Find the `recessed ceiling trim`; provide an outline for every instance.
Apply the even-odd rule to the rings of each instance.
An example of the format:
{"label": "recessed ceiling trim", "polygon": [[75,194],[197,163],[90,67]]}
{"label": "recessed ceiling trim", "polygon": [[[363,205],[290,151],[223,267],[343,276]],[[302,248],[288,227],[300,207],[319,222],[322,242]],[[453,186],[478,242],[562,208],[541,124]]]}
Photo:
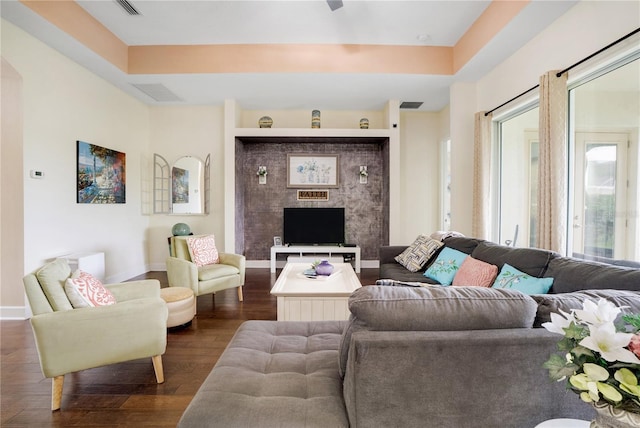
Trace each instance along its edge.
{"label": "recessed ceiling trim", "polygon": [[162,84],[156,83],[158,84],[131,84],[142,92],[156,101],[161,102],[167,102],[184,101]]}

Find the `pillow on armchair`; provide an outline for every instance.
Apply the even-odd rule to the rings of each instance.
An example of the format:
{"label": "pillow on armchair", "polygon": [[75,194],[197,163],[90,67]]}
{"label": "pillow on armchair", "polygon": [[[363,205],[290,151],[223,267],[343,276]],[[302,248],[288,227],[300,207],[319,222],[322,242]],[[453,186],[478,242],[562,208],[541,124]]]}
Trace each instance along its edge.
{"label": "pillow on armchair", "polygon": [[116,303],[116,299],[113,295],[99,280],[89,273],[80,270],[76,270],[71,277],[66,280],[64,288],[68,298],[74,308],[78,308],[102,306],[111,305]]}
{"label": "pillow on armchair", "polygon": [[187,237],[187,244],[192,262],[196,264],[196,266],[200,267],[212,264],[216,264],[219,263],[219,254],[216,247],[214,235],[203,235],[205,236],[191,237]]}

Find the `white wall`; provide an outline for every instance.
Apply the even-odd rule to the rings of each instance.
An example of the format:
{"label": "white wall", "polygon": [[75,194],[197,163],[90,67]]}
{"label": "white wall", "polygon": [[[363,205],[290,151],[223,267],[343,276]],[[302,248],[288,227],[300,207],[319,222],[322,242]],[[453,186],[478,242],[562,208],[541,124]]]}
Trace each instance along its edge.
{"label": "white wall", "polygon": [[430,234],[439,229],[440,217],[440,165],[439,144],[442,135],[441,120],[439,113],[401,111],[400,118],[400,168],[401,174],[400,207],[399,242],[408,244],[414,241],[419,234]]}
{"label": "white wall", "polygon": [[640,2],[632,1],[581,1],[569,10],[523,47],[477,82],[453,84],[450,94],[452,153],[452,229],[467,233],[471,233],[471,219],[473,148],[473,140],[474,112],[491,110],[509,99],[538,84],[540,76],[550,70],[560,70],[566,68],[621,37],[640,27]]}
{"label": "white wall", "polygon": [[21,287],[13,286],[21,283],[24,272],[24,242],[23,238],[24,222],[24,196],[22,174],[23,153],[22,142],[23,138],[22,115],[22,80],[16,70],[2,57],[1,80],[1,137],[2,143],[0,147],[0,196],[0,259],[2,263],[0,267],[0,295],[2,299],[0,306],[0,318],[24,318],[24,293]]}
{"label": "white wall", "polygon": [[[109,282],[127,279],[145,272],[147,263],[144,245],[148,219],[141,214],[141,161],[148,152],[149,130],[149,108],[117,89],[8,22],[2,21],[2,56],[17,70],[23,80],[24,136],[24,166],[21,177],[15,179],[24,181],[24,268],[26,272],[34,270],[50,259],[70,252],[104,251],[106,260],[106,278]],[[81,140],[126,153],[126,204],[100,205],[76,204],[76,140]],[[33,169],[44,171],[44,179],[31,179],[28,172]],[[22,283],[12,283],[2,287],[22,287]]]}
{"label": "white wall", "polygon": [[476,85],[471,83],[455,83],[450,90],[450,118],[451,154],[451,230],[470,236],[472,228],[472,219],[471,215],[473,203],[472,197],[473,181],[474,137],[474,114],[477,110],[476,105]]}
{"label": "white wall", "polygon": [[223,108],[215,106],[179,106],[175,107],[150,107],[150,151],[147,155],[149,161],[144,174],[151,179],[152,173],[153,152],[162,155],[171,165],[180,157],[188,155],[197,157],[204,161],[207,155],[211,155],[211,199],[209,215],[167,215],[163,214],[150,216],[150,223],[147,233],[150,270],[164,270],[168,252],[167,237],[171,236],[171,229],[174,224],[182,222],[188,224],[194,234],[211,233],[215,234],[217,247],[224,251],[224,201],[223,170],[224,166],[223,149]]}
{"label": "white wall", "polygon": [[640,26],[640,1],[587,1],[578,3],[523,47],[477,82],[478,86],[478,110],[489,110],[539,83],[540,76],[550,70],[562,70],[583,59],[612,42],[636,29]]}

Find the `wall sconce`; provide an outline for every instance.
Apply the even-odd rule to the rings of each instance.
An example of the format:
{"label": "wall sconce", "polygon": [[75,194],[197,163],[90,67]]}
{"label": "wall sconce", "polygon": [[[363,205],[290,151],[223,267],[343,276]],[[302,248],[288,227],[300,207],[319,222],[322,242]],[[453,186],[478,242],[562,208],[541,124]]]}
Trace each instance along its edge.
{"label": "wall sconce", "polygon": [[259,166],[257,173],[259,180],[259,184],[266,184],[267,171],[266,166]]}
{"label": "wall sconce", "polygon": [[367,184],[368,180],[368,172],[367,167],[365,164],[364,166],[360,166],[359,172],[360,184]]}

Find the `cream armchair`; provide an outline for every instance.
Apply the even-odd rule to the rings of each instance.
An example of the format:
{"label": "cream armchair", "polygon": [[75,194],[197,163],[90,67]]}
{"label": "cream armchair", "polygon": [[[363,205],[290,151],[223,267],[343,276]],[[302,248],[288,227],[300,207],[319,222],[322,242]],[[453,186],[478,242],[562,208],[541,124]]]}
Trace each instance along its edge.
{"label": "cream armchair", "polygon": [[[228,253],[219,253],[220,263],[198,267],[191,259],[187,242],[188,236],[172,236],[170,240],[170,256],[166,262],[169,286],[177,286],[191,288],[196,296],[213,293],[230,288],[237,288],[238,297],[239,301],[243,301],[243,294],[242,290],[245,280],[245,269],[246,261],[243,255]],[[196,238],[203,235],[195,235]]]}
{"label": "cream armchair", "polygon": [[114,295],[117,303],[107,306],[80,308],[74,309],[64,291],[65,280],[72,275],[67,260],[57,260],[22,278],[33,315],[31,321],[42,372],[46,378],[52,378],[52,411],[61,408],[64,374],[151,356],[157,382],[164,383],[162,356],[165,352],[167,339],[166,326],[168,311],[165,303],[160,297],[160,283],[156,280],[144,280],[104,286]]}

